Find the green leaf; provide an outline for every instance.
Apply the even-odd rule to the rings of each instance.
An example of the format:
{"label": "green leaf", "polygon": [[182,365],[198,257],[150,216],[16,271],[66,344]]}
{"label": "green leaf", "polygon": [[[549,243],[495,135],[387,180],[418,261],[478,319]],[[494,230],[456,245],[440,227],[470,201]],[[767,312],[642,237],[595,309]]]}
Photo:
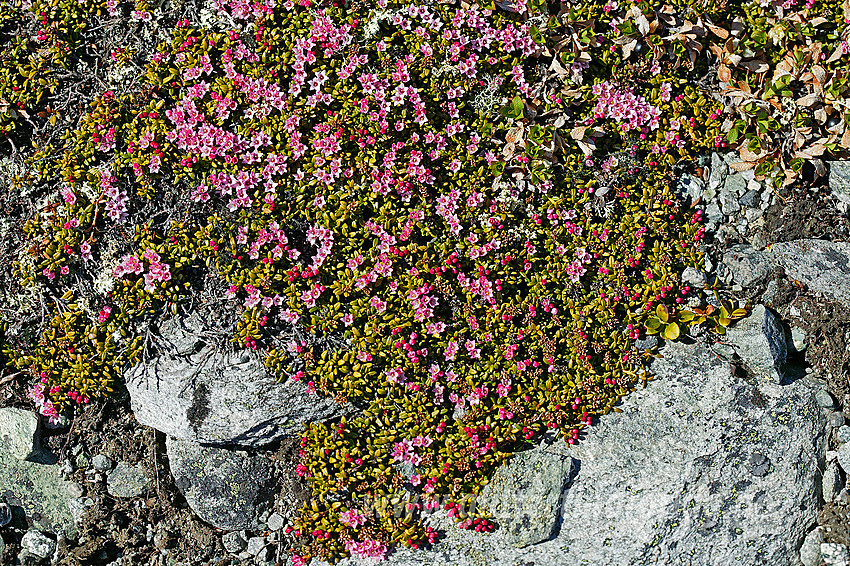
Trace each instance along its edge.
{"label": "green leaf", "polygon": [[740,309],[740,308],[732,311],[730,318],[734,319],[741,318],[747,315],[748,311],[745,309]]}
{"label": "green leaf", "polygon": [[688,322],[694,319],[696,315],[691,311],[684,310],[679,313],[679,317],[678,317],[681,322]]}
{"label": "green leaf", "polygon": [[650,317],[645,324],[646,328],[652,330],[657,330],[661,326],[662,322],[656,317]]}
{"label": "green leaf", "polygon": [[668,322],[670,313],[668,308],[664,304],[659,304],[656,308],[656,315],[660,321],[665,323]]}
{"label": "green leaf", "polygon": [[665,327],[663,335],[665,339],[670,340],[676,340],[680,335],[680,329],[678,325],[674,322],[669,324]]}

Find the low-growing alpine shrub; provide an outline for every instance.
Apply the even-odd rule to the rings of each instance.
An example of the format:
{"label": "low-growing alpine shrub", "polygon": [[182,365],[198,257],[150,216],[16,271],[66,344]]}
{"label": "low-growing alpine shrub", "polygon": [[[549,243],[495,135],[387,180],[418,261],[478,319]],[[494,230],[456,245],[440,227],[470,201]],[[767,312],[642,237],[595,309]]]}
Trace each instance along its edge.
{"label": "low-growing alpine shrub", "polygon": [[[683,268],[701,264],[702,216],[672,191],[673,167],[732,140],[722,134],[724,108],[693,80],[710,72],[703,55],[707,33],[696,20],[733,21],[713,3],[697,9],[681,3],[656,11],[646,4],[584,3],[552,11],[543,5],[515,4],[512,11],[479,6],[413,5],[403,2],[219,1],[216,8],[241,26],[212,30],[179,21],[169,42],[152,55],[137,93],[103,92],[61,143],[40,147],[32,161],[41,182],[55,190],[53,203],[24,226],[32,247],[17,265],[22,281],[39,288],[53,312],[37,342],[16,359],[39,380],[33,395],[51,416],[111,390],[124,366],[142,360],[150,321],[192,309],[201,292],[238,314],[234,343],[261,352],[272,375],[305,383],[308,391],[360,407],[356,416],[306,426],[297,473],[309,480],[314,496],[288,531],[297,546],[297,559],[384,556],[394,543],[417,547],[437,536],[420,521],[422,513],[442,504],[464,527],[488,532],[492,524],[457,510],[466,496],[478,493],[496,466],[550,428],[573,444],[594,418],[607,412],[645,376],[642,355],[633,344],[646,330],[676,340],[685,325],[707,323],[707,316],[684,315],[681,305],[698,291],[680,282]],[[380,513],[370,502],[377,498],[399,505],[414,498],[404,514]],[[726,305],[711,322],[719,329],[741,313]]]}

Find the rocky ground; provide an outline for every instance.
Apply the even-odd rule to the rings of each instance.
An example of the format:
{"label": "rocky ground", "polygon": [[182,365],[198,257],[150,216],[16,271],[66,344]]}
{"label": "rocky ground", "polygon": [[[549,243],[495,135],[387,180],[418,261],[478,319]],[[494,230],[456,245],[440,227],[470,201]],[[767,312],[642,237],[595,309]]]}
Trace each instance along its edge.
{"label": "rocky ground", "polygon": [[[752,314],[734,325],[725,337],[703,334],[667,344],[646,341],[655,380],[625,400],[619,413],[602,418],[576,447],[545,441],[536,449],[513,459],[487,488],[480,503],[491,511],[499,527],[494,534],[461,531],[441,513],[428,519],[443,535],[429,550],[396,552],[388,561],[401,564],[673,564],[686,555],[692,564],[847,564],[850,559],[850,491],[844,485],[850,466],[850,427],[844,421],[850,406],[850,245],[847,241],[850,163],[832,162],[829,177],[777,193],[728,166],[736,160],[716,154],[704,157],[697,170],[680,172],[679,188],[685,198],[705,209],[710,235],[704,270],[686,273],[692,284],[716,288],[716,298],[750,302]],[[296,407],[301,392],[268,387],[259,362],[248,356],[220,351],[197,338],[203,331],[190,325],[167,331],[175,350],[151,362],[158,370],[150,375],[138,368],[127,375],[129,387],[108,404],[94,403],[65,427],[47,428],[36,417],[21,376],[0,377],[0,561],[4,564],[114,565],[287,564],[290,539],[284,527],[306,497],[307,489],[294,472],[298,440],[289,438],[292,411],[314,411],[317,417],[339,410],[316,402]],[[190,384],[179,379],[181,369],[211,358],[215,369],[195,372]]]}

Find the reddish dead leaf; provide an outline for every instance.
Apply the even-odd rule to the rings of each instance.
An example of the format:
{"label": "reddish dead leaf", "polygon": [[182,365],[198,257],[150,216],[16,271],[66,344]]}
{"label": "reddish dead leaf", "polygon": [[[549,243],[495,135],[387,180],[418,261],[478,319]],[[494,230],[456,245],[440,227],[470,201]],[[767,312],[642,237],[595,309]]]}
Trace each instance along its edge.
{"label": "reddish dead leaf", "polygon": [[725,64],[721,64],[718,68],[718,77],[721,82],[725,82],[727,83],[731,81],[731,70]]}

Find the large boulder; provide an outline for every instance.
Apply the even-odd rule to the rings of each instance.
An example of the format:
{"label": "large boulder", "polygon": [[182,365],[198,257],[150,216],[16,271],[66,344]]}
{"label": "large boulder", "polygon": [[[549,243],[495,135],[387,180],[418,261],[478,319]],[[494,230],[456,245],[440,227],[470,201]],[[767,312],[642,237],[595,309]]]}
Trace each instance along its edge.
{"label": "large boulder", "polygon": [[235,445],[247,447],[259,447],[301,433],[303,423],[324,420],[340,414],[340,407],[333,400],[307,393],[305,384],[291,380],[281,384],[269,376],[259,356],[249,350],[233,351],[210,344],[205,338],[203,325],[196,317],[186,319],[173,319],[161,325],[161,353],[158,357],[135,366],[125,374],[133,411],[137,420],[170,436],[207,445]]}
{"label": "large boulder", "polygon": [[514,454],[505,466],[498,470],[490,482],[484,488],[478,502],[499,525],[506,541],[513,546],[522,547],[548,540],[555,532],[560,511],[562,493],[574,464],[571,458],[544,450],[533,450]]}
{"label": "large boulder", "polygon": [[771,246],[769,256],[773,262],[783,267],[788,278],[802,282],[811,290],[822,294],[831,300],[850,308],[850,243],[810,239],[805,239],[788,242],[776,243]]}
{"label": "large boulder", "polygon": [[488,536],[452,528],[451,520],[434,516],[434,525],[446,529],[447,536],[426,552],[401,549],[388,558],[388,565],[489,564],[603,565],[686,564],[712,565],[745,564],[749,566],[798,564],[798,552],[809,527],[815,523],[818,499],[818,465],[823,463],[825,451],[825,419],[804,379],[781,385],[765,380],[743,380],[733,375],[728,365],[703,345],[671,343],[650,367],[657,379],[623,399],[622,413],[608,414],[573,448],[558,441],[548,448],[573,459],[577,471],[564,493],[560,524],[553,539],[519,549],[510,546],[500,528]]}
{"label": "large boulder", "polygon": [[170,469],[176,485],[190,507],[202,520],[219,529],[226,530],[258,529],[260,525],[258,517],[274,497],[274,471],[268,460],[259,456],[253,456],[243,451],[201,446],[194,442],[167,437],[166,446]]}

